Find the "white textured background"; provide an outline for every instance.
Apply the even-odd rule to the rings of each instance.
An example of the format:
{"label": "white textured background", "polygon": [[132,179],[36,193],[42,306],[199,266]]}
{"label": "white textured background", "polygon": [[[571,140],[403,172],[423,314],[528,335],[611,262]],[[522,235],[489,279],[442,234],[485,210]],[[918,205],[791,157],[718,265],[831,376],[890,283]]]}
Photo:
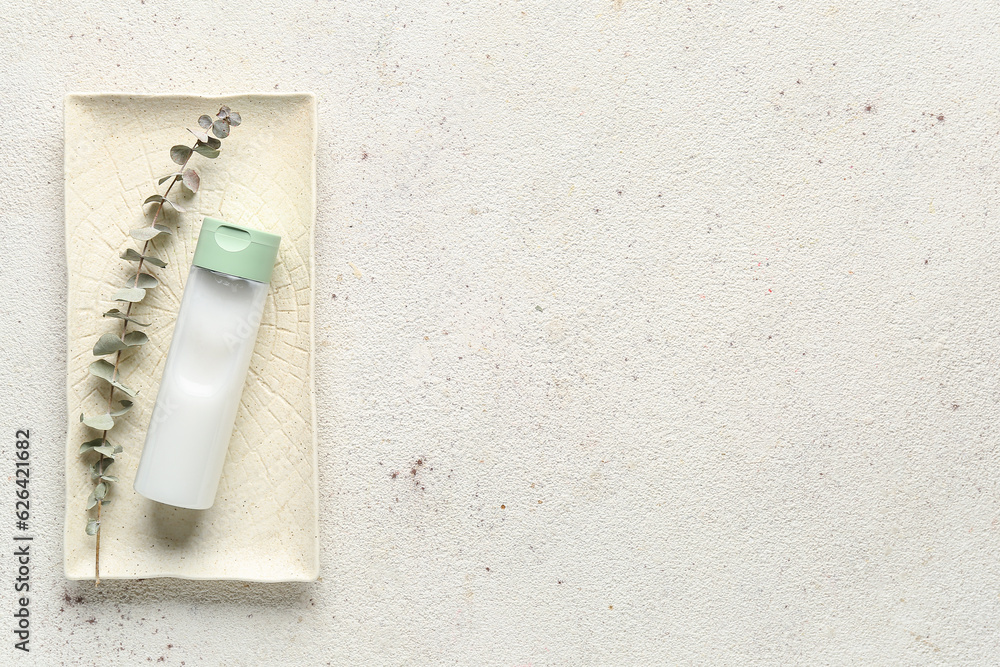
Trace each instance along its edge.
{"label": "white textured background", "polygon": [[[31,428],[35,455],[34,664],[488,664],[492,665],[803,664],[994,664],[1000,652],[997,339],[1000,329],[997,261],[1000,11],[995,2],[483,2],[191,3],[187,2],[8,4],[0,21],[1,276],[5,290],[0,359],[3,368],[0,539],[11,544],[13,429]],[[164,581],[108,582],[99,589],[61,579],[65,349],[61,110],[65,91],[219,92],[312,90],[319,97],[317,356],[323,554],[319,583],[278,586]],[[29,664],[10,647],[12,559],[1,559],[4,664]]]}

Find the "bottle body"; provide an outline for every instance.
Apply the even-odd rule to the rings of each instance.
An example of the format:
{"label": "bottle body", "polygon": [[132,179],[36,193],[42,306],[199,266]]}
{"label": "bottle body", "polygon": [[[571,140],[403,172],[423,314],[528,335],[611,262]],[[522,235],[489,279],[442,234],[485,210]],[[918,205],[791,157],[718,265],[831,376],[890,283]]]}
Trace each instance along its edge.
{"label": "bottle body", "polygon": [[193,509],[207,509],[214,503],[267,295],[268,283],[243,278],[193,265],[185,286],[134,484],[135,490],[143,496],[162,503]]}

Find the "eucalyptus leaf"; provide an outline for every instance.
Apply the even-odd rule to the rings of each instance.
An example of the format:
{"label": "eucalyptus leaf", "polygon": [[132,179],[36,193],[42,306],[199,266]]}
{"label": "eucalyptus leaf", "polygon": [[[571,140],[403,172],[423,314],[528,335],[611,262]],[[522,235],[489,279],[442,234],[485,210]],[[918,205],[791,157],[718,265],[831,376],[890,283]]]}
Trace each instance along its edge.
{"label": "eucalyptus leaf", "polygon": [[105,360],[99,360],[90,364],[89,369],[90,374],[110,382],[113,380],[115,371],[114,365]]}
{"label": "eucalyptus leaf", "polygon": [[217,114],[218,118],[227,118],[231,110],[227,105],[223,105]]}
{"label": "eucalyptus leaf", "polygon": [[102,507],[105,506],[112,504],[112,500],[106,499],[102,499],[100,503]]}
{"label": "eucalyptus leaf", "polygon": [[112,483],[120,481],[119,480],[118,476],[106,475],[101,475],[100,478],[103,482],[108,482]]}
{"label": "eucalyptus leaf", "polygon": [[105,317],[110,317],[124,320],[132,323],[137,326],[143,326],[141,327],[149,326],[150,323],[140,321],[131,316],[127,315],[116,308],[114,308],[102,314]]}
{"label": "eucalyptus leaf", "polygon": [[190,158],[192,151],[190,147],[182,145],[175,145],[170,150],[170,158],[176,163],[182,165]]}
{"label": "eucalyptus leaf", "polygon": [[199,130],[193,130],[188,127],[188,131],[193,135],[200,141],[207,144],[208,137],[207,133]]}
{"label": "eucalyptus leaf", "polygon": [[87,426],[97,430],[110,430],[114,425],[114,421],[110,414],[104,413],[106,414],[89,417],[85,417],[81,414],[81,421]]}
{"label": "eucalyptus leaf", "polygon": [[194,148],[194,151],[205,157],[212,159],[216,158],[220,153],[220,151],[204,145],[199,145]]}
{"label": "eucalyptus leaf", "polygon": [[117,381],[111,383],[114,387],[118,389],[127,395],[131,397],[135,397],[138,392],[124,385]]}
{"label": "eucalyptus leaf", "polygon": [[162,260],[154,256],[149,255],[145,255],[143,258],[145,262],[160,268],[164,268],[167,264]]}
{"label": "eucalyptus leaf", "polygon": [[161,232],[153,227],[144,227],[140,228],[134,228],[129,231],[130,235],[137,240],[142,241],[147,241],[158,236]]}
{"label": "eucalyptus leaf", "polygon": [[112,296],[113,300],[120,301],[131,302],[133,303],[141,301],[145,296],[145,290],[140,288],[121,288]]}
{"label": "eucalyptus leaf", "polygon": [[128,400],[122,400],[118,402],[122,407],[109,413],[113,417],[117,417],[123,415],[129,411],[133,406],[133,402]]}
{"label": "eucalyptus leaf", "polygon": [[[114,366],[106,360],[101,359],[92,363],[89,368],[91,374],[106,381],[114,387],[131,397],[135,396],[136,392],[122,384],[118,380],[114,379]],[[110,414],[107,414],[108,419],[113,424]]]}
{"label": "eucalyptus leaf", "polygon": [[183,206],[172,200],[164,200],[164,203],[179,212],[187,212],[187,209]]}
{"label": "eucalyptus leaf", "polygon": [[166,201],[164,197],[158,194],[153,194],[148,197],[144,200],[142,205],[144,206],[151,203],[160,203]]}
{"label": "eucalyptus leaf", "polygon": [[217,150],[221,148],[221,141],[214,137],[209,136],[207,144],[212,150]]}
{"label": "eucalyptus leaf", "polygon": [[161,185],[168,180],[174,178],[174,179],[180,176],[180,172],[174,172],[163,177],[158,180],[158,185]]}
{"label": "eucalyptus leaf", "polygon": [[233,127],[240,125],[241,121],[241,115],[237,112],[230,111],[228,116],[230,123]]}
{"label": "eucalyptus leaf", "polygon": [[106,441],[104,438],[98,438],[82,443],[79,450],[79,454],[83,454],[94,449],[99,446]]}
{"label": "eucalyptus leaf", "polygon": [[[167,226],[159,224],[155,224],[150,227],[138,228],[130,230],[130,235],[141,241],[147,241],[157,237],[161,234],[173,234],[172,230]],[[149,256],[146,256],[146,261],[150,263],[155,263],[150,261]],[[171,202],[165,202],[170,204]]]}
{"label": "eucalyptus leaf", "polygon": [[104,333],[94,345],[93,352],[94,356],[104,356],[126,348],[126,344],[116,335],[109,333]]}
{"label": "eucalyptus leaf", "polygon": [[212,126],[212,120],[210,116],[206,115],[201,115],[198,120],[198,124],[203,128],[207,130]]}
{"label": "eucalyptus leaf", "polygon": [[137,288],[148,289],[155,288],[158,284],[158,280],[152,275],[145,273],[139,273],[131,277],[127,280],[127,284]]}
{"label": "eucalyptus leaf", "polygon": [[134,261],[137,262],[142,260],[143,256],[133,248],[130,248],[120,255],[120,258],[130,261]]}
{"label": "eucalyptus leaf", "polygon": [[106,482],[100,482],[95,488],[93,492],[95,499],[103,499],[106,495],[109,487]]}
{"label": "eucalyptus leaf", "polygon": [[94,450],[107,457],[113,458],[115,453],[115,448],[109,444],[105,444],[94,448]]}
{"label": "eucalyptus leaf", "polygon": [[92,491],[88,498],[86,509],[91,509],[97,504],[98,500],[95,495],[95,491]]}
{"label": "eucalyptus leaf", "polygon": [[189,189],[192,193],[196,193],[198,191],[200,184],[200,178],[196,171],[192,169],[187,169],[183,173],[182,180],[183,185]]}
{"label": "eucalyptus leaf", "polygon": [[96,535],[99,530],[100,526],[100,522],[95,519],[89,518],[86,527],[86,534],[92,536]]}
{"label": "eucalyptus leaf", "polygon": [[119,445],[115,445],[113,449],[113,453],[115,454],[119,453],[123,451],[123,447]]}
{"label": "eucalyptus leaf", "polygon": [[213,123],[212,130],[215,136],[221,139],[228,137],[230,130],[229,124],[223,120],[218,120]]}
{"label": "eucalyptus leaf", "polygon": [[146,334],[140,331],[132,331],[125,334],[123,338],[124,344],[130,347],[141,346],[148,342],[148,338]]}

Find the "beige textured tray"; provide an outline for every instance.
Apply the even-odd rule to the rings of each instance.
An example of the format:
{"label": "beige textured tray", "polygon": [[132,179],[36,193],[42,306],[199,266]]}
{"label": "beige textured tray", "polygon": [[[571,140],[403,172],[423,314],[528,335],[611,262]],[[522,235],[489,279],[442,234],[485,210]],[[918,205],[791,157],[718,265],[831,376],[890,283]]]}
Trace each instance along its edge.
{"label": "beige textured tray", "polygon": [[[161,282],[134,311],[149,321],[150,342],[123,364],[125,384],[139,391],[135,406],[108,435],[112,442],[125,447],[114,467],[119,479],[102,513],[101,579],[163,577],[265,581],[313,581],[318,575],[318,493],[313,386],[313,233],[315,209],[316,114],[314,97],[307,94],[266,94],[217,97],[109,94],[76,94],[65,98],[65,202],[68,275],[67,480],[64,556],[65,574],[70,579],[94,578],[94,538],[85,534],[86,500],[92,487],[87,464],[78,453],[80,443],[96,436],[78,421],[80,413],[97,414],[106,410],[106,388],[88,374],[92,346],[101,333],[115,331],[120,322],[100,315],[116,304],[109,299],[134,266],[117,256],[134,244],[127,229],[144,224],[139,204],[150,194],[163,191],[156,180],[176,168],[169,158],[170,146],[194,141],[185,128],[195,127],[200,114],[214,115],[223,103],[241,113],[243,121],[224,142],[221,157],[212,161],[196,154],[190,163],[202,174],[199,194],[185,197],[187,213],[173,213],[175,234],[154,240],[155,252],[169,264],[156,272]],[[133,492],[132,483],[200,222],[206,215],[279,233],[283,240],[215,506],[202,512],[160,505]]]}

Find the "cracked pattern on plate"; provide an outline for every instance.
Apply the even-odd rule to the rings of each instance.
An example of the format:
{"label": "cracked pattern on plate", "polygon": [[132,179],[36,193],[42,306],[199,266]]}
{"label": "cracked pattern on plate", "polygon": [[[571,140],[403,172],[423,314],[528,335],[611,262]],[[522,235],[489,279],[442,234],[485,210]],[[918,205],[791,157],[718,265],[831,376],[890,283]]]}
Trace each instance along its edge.
{"label": "cracked pattern on plate", "polygon": [[[144,225],[140,204],[150,194],[164,191],[155,181],[175,168],[168,155],[170,145],[194,143],[185,127],[196,127],[196,118],[227,104],[242,114],[243,122],[224,142],[221,156],[214,161],[195,154],[190,164],[201,173],[202,185],[198,195],[181,194],[188,212],[168,214],[167,223],[176,233],[153,240],[152,248],[169,266],[154,271],[161,283],[133,311],[149,322],[149,343],[122,361],[123,383],[139,391],[134,407],[109,434],[109,440],[124,447],[112,471],[119,476],[102,516],[101,577],[111,579],[158,577],[268,581],[314,580],[318,573],[317,477],[313,383],[313,229],[315,209],[315,100],[309,94],[214,96],[96,94],[65,97],[65,199],[68,278],[68,421],[64,566],[68,579],[94,578],[94,538],[85,534],[86,500],[92,487],[86,458],[77,454],[80,443],[96,436],[78,421],[80,413],[97,414],[105,410],[108,390],[87,374],[93,344],[102,333],[119,331],[120,322],[100,315],[116,305],[109,298],[136,266],[117,257],[134,244],[127,229]],[[282,242],[215,506],[202,512],[158,504],[133,492],[132,483],[202,217],[211,216],[281,234]]]}

